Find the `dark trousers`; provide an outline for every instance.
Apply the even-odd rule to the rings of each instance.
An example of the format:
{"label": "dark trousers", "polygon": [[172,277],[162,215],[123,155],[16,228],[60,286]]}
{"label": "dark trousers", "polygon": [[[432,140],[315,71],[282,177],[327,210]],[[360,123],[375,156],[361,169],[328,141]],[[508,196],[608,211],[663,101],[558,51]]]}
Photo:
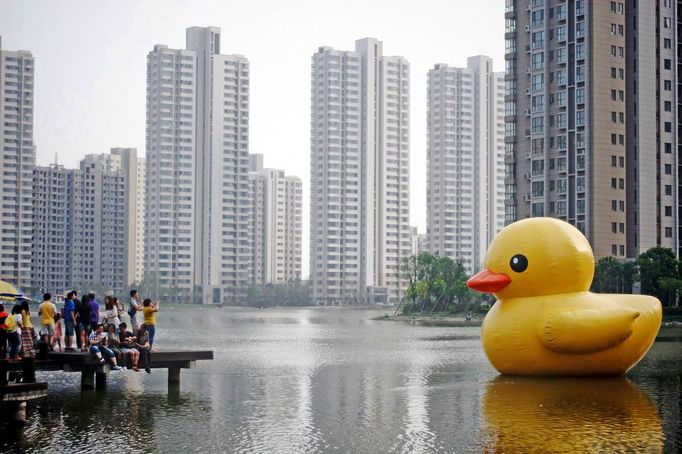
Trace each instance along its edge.
{"label": "dark trousers", "polygon": [[149,348],[138,348],[138,349],[140,353],[140,365],[145,369],[151,368],[150,367],[151,353]]}
{"label": "dark trousers", "polygon": [[7,331],[4,329],[0,329],[0,359],[4,359],[6,358],[7,348]]}
{"label": "dark trousers", "polygon": [[10,358],[14,358],[18,356],[21,343],[20,337],[19,333],[14,332],[8,334],[9,340],[9,352]]}

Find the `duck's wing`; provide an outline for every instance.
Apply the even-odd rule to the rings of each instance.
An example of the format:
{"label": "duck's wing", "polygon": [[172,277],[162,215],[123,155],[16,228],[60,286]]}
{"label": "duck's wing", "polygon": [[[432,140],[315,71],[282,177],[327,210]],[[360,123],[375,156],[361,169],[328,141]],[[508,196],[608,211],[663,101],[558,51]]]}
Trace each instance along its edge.
{"label": "duck's wing", "polygon": [[579,310],[558,310],[547,313],[538,324],[538,336],[545,347],[559,353],[591,353],[613,347],[625,341],[633,332],[632,326],[635,319],[641,314],[637,311],[630,309],[611,309],[607,310],[587,309]]}

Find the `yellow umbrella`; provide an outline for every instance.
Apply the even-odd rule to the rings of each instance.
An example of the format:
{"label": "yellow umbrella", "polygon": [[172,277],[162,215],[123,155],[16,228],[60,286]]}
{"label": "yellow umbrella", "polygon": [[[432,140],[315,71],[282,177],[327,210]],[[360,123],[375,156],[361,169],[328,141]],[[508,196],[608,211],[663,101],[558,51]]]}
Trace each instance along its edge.
{"label": "yellow umbrella", "polygon": [[10,284],[4,281],[0,280],[0,299],[7,301],[11,301],[18,297],[24,296],[14,287]]}

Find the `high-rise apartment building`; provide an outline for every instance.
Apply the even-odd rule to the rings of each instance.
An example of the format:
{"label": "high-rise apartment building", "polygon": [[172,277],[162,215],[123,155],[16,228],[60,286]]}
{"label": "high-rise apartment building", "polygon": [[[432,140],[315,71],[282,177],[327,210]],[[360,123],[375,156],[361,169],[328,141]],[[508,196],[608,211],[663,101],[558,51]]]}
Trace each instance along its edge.
{"label": "high-rise apartment building", "polygon": [[597,258],[612,255],[618,257],[626,257],[626,193],[625,189],[626,127],[625,81],[626,77],[626,63],[624,58],[626,19],[624,2],[574,0],[506,0],[505,148],[506,186],[505,218],[507,222],[532,216],[554,216],[576,225],[588,237]]}
{"label": "high-rise apartment building", "polygon": [[155,289],[156,296],[160,296],[166,290],[189,293],[193,290],[195,213],[194,208],[195,201],[196,105],[197,77],[196,73],[197,57],[194,51],[169,49],[166,45],[156,45],[147,58],[146,178],[147,188],[145,205],[146,217],[145,240],[145,282]]}
{"label": "high-rise apartment building", "polygon": [[205,302],[234,302],[248,287],[252,255],[249,224],[248,128],[249,124],[249,62],[243,55],[220,55],[220,29],[213,27],[190,27],[186,32],[187,50],[174,50],[157,44],[148,57],[147,120],[147,184],[146,275],[158,292],[197,296]]}
{"label": "high-rise apartment building", "polygon": [[33,172],[33,185],[34,189],[32,214],[33,224],[31,273],[31,286],[40,293],[48,292],[62,293],[69,283],[67,279],[67,252],[68,236],[72,228],[69,224],[80,221],[69,217],[74,214],[68,204],[73,188],[68,185],[67,173],[71,172],[56,163],[48,166],[35,166]]}
{"label": "high-rise apartment building", "polygon": [[43,292],[61,293],[72,288],[86,289],[93,286],[120,291],[126,287],[126,230],[125,221],[127,198],[126,174],[122,169],[120,156],[111,155],[88,155],[81,161],[79,169],[66,169],[56,164],[46,167],[38,166],[33,170],[35,193],[33,201],[33,212],[32,287]]}
{"label": "high-rise apartment building", "polygon": [[125,238],[125,275],[126,285],[142,282],[144,266],[144,227],[145,223],[144,212],[144,160],[138,157],[137,148],[111,148],[111,155],[99,155],[100,159],[110,156],[116,156],[120,159],[113,160],[117,165],[116,170],[122,170],[126,176],[126,213],[123,221],[126,229]]}
{"label": "high-rise apartment building", "polygon": [[0,122],[0,184],[2,223],[0,230],[0,278],[18,287],[25,287],[30,284],[31,270],[33,171],[35,164],[35,146],[33,140],[34,94],[34,58],[29,51],[11,51],[2,49],[2,40],[0,36],[0,114],[2,118]]}
{"label": "high-rise apartment building", "polygon": [[504,225],[504,74],[493,72],[493,60],[483,55],[468,58],[467,68],[454,68],[444,64],[437,64],[428,72],[427,177],[427,234],[431,252],[462,262],[470,273],[482,267],[488,245],[495,235]]}
{"label": "high-rise apartment building", "polygon": [[311,119],[311,185],[310,272],[313,288],[313,299],[318,304],[340,304],[374,302],[398,303],[407,284],[401,276],[401,264],[411,253],[409,214],[409,63],[402,57],[383,56],[382,43],[375,39],[367,38],[356,41],[355,51],[340,51],[323,46],[312,56]]}
{"label": "high-rise apartment building", "polygon": [[[626,213],[627,257],[634,257],[654,246],[662,246],[671,249],[680,256],[681,217],[679,180],[682,148],[679,143],[681,106],[678,96],[682,89],[679,79],[681,61],[676,57],[682,46],[682,38],[677,31],[679,14],[682,9],[682,2],[674,1],[639,0],[625,3],[625,43],[611,49],[613,59],[625,60],[626,76],[625,100],[626,130]],[[623,167],[623,157],[611,157],[613,167]],[[622,13],[622,7],[616,4],[616,13]],[[611,95],[621,98],[623,93],[619,91]],[[620,179],[610,184],[622,184]],[[622,227],[614,225],[613,229]]]}
{"label": "high-rise apartment building", "polygon": [[282,170],[262,168],[262,155],[251,155],[250,176],[252,212],[253,268],[253,284],[258,285],[273,283],[287,283],[301,279],[302,227],[302,186],[300,178],[292,176],[286,176]]}

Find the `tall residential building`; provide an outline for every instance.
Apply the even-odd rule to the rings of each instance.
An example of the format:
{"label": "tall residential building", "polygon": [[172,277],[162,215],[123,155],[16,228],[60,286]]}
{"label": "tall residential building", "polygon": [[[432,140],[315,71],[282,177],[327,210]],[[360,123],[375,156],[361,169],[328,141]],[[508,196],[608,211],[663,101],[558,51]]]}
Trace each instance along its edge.
{"label": "tall residential building", "polygon": [[455,68],[439,63],[428,73],[427,176],[427,234],[431,252],[462,262],[469,272],[474,272],[483,266],[488,244],[504,225],[504,73],[493,73],[493,62],[489,57],[477,56],[468,59],[467,68]]}
{"label": "tall residential building", "polygon": [[506,9],[505,145],[506,185],[505,217],[507,222],[534,216],[553,216],[570,222],[587,235],[597,258],[608,256],[625,257],[626,253],[625,126],[625,82],[626,64],[624,56],[626,19],[624,2],[574,0],[506,0]]}
{"label": "tall residential building", "polygon": [[120,158],[115,160],[117,166],[116,170],[122,170],[126,176],[126,212],[124,222],[126,231],[125,236],[125,279],[128,286],[142,281],[144,266],[144,227],[145,223],[144,212],[144,161],[138,157],[137,148],[111,148],[111,155],[99,155],[100,159],[110,156]]}
{"label": "tall residential building", "polygon": [[147,188],[145,204],[146,217],[145,238],[145,283],[155,289],[155,296],[163,296],[164,291],[189,292],[193,291],[194,243],[195,166],[196,144],[196,75],[197,57],[194,51],[169,49],[166,45],[156,45],[147,57],[146,156],[146,176]]}
{"label": "tall residential building", "polygon": [[69,284],[67,280],[67,253],[68,235],[71,231],[69,224],[78,220],[68,217],[74,213],[68,206],[73,188],[68,185],[67,170],[56,163],[45,167],[41,166],[35,166],[33,172],[33,183],[34,191],[32,209],[33,226],[31,272],[31,286],[40,294],[48,291],[57,294],[63,292]]}
{"label": "tall residential building", "polygon": [[34,170],[35,195],[33,202],[33,215],[34,221],[32,259],[32,286],[43,292],[61,293],[72,288],[102,287],[119,291],[125,288],[126,237],[125,218],[127,200],[126,175],[121,168],[120,157],[111,155],[88,155],[80,164],[80,169],[67,169],[55,164],[47,167],[37,166]]}
{"label": "tall residential building", "polygon": [[250,175],[252,211],[253,267],[253,284],[258,285],[273,283],[286,283],[301,279],[302,227],[302,185],[299,177],[285,176],[282,170],[264,169],[262,165],[262,155],[251,155]]}
{"label": "tall residential building", "polygon": [[[682,2],[647,0],[625,2],[625,45],[621,44],[612,51],[612,59],[625,60],[626,76],[625,100],[626,124],[626,151],[625,164],[622,156],[611,156],[611,166],[622,168],[624,163],[626,170],[626,213],[627,257],[634,257],[654,246],[671,247],[679,257],[682,222],[679,195],[682,189],[679,182],[682,148],[679,142],[681,100],[678,95],[682,89],[679,79],[682,61],[676,57],[682,46],[682,36],[678,32],[678,15],[682,10]],[[621,100],[622,90],[611,94]],[[623,7],[616,5],[616,11],[621,12]],[[622,184],[620,179],[610,184]],[[613,224],[612,229],[623,228]]]}
{"label": "tall residential building", "polygon": [[34,93],[34,58],[29,51],[11,51],[2,49],[2,40],[0,36],[0,114],[3,118],[0,122],[0,192],[2,196],[0,207],[2,226],[0,230],[0,278],[18,287],[25,287],[30,284],[31,274],[31,262],[33,174],[36,153],[33,137]]}
{"label": "tall residential building", "polygon": [[407,284],[401,275],[401,264],[411,253],[409,214],[409,65],[404,57],[384,57],[381,42],[372,38],[356,40],[355,51],[340,51],[323,46],[312,56],[311,119],[311,183],[310,274],[313,286],[313,299],[318,304],[340,304],[374,302],[398,303]]}
{"label": "tall residential building", "polygon": [[248,129],[249,121],[249,62],[243,55],[220,55],[220,29],[215,27],[190,27],[186,32],[187,50],[174,50],[158,44],[148,57],[147,118],[147,186],[146,275],[157,291],[177,295],[198,295],[205,302],[235,302],[249,285],[249,273],[252,256],[249,223]]}

